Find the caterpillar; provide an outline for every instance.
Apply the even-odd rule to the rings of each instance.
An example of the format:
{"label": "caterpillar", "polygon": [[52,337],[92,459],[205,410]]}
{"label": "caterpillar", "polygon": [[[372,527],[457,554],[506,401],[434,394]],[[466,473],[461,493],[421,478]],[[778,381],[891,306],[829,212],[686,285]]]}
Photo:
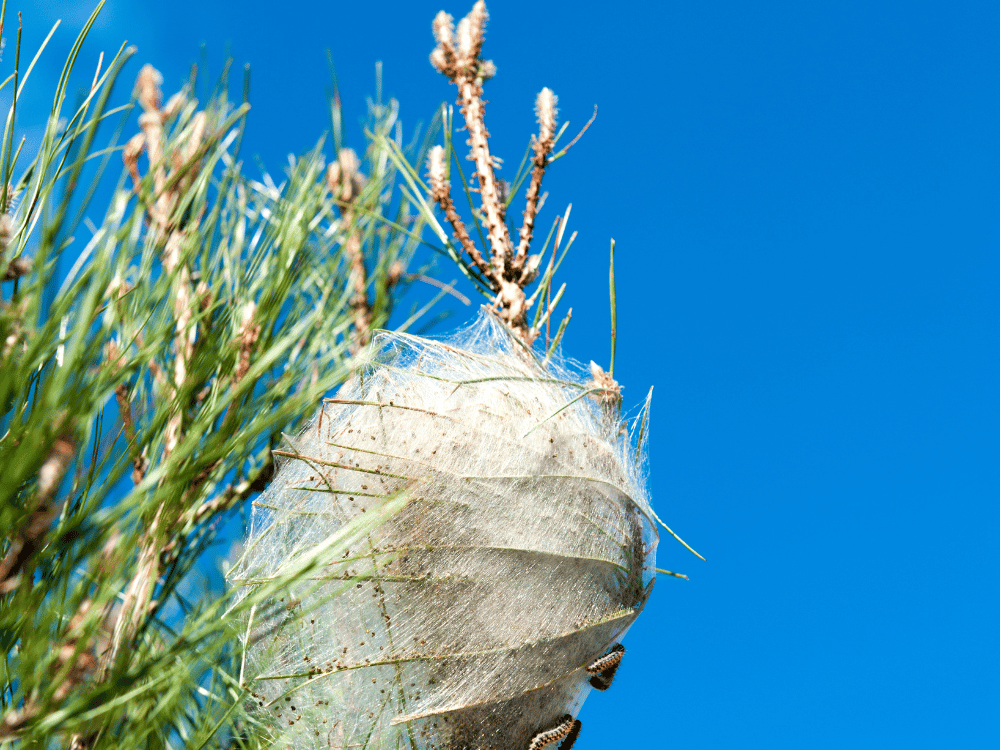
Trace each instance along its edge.
{"label": "caterpillar", "polygon": [[582,727],[582,721],[578,720],[575,720],[571,729],[565,740],[559,750],[571,750],[571,749],[577,738]]}
{"label": "caterpillar", "polygon": [[565,740],[561,746],[561,750],[570,750],[580,732],[583,722],[573,719],[572,715],[566,714],[555,727],[538,733],[533,737],[527,750],[540,750],[560,741]]}
{"label": "caterpillar", "polygon": [[609,689],[620,663],[625,650],[621,644],[616,644],[610,651],[593,662],[586,670],[591,676],[589,682],[596,689],[602,691]]}

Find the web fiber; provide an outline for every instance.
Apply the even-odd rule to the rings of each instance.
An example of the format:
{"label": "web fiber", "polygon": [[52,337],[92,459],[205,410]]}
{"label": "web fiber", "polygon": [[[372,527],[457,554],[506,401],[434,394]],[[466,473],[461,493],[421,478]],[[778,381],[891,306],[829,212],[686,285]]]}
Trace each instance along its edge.
{"label": "web fiber", "polygon": [[567,713],[575,715],[589,692],[587,666],[618,642],[644,606],[653,584],[657,536],[631,436],[615,410],[587,391],[593,384],[567,366],[546,363],[525,350],[486,312],[472,327],[443,342],[390,332],[375,335],[366,367],[323,407],[293,444],[269,489],[255,505],[247,552],[229,576],[245,592],[363,515],[382,512],[391,498],[404,503],[349,548],[334,550],[315,580],[261,610],[245,630],[247,682],[278,746],[300,748],[412,748],[422,750],[520,750]]}

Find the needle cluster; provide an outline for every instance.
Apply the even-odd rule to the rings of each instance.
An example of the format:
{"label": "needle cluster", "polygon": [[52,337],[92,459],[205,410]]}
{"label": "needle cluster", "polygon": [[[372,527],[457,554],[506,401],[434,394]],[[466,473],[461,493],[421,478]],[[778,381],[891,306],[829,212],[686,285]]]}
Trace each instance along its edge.
{"label": "needle cluster", "polygon": [[245,175],[239,149],[249,104],[231,100],[225,77],[202,103],[195,99],[196,76],[172,96],[163,96],[163,76],[149,64],[127,75],[134,49],[123,47],[109,62],[97,53],[85,78],[74,72],[86,57],[85,38],[96,11],[69,52],[37,152],[29,153],[16,129],[25,73],[19,46],[4,60],[14,98],[0,142],[0,549],[0,674],[0,744],[18,747],[168,747],[180,737],[224,744],[242,732],[244,717],[224,599],[200,596],[190,574],[200,561],[208,562],[218,529],[243,501],[265,489],[274,475],[272,450],[284,431],[297,429],[322,397],[349,377],[355,352],[387,317],[411,278],[404,273],[419,245],[423,219],[392,200],[397,173],[384,151],[382,136],[401,133],[395,103],[373,106],[366,124],[373,137],[362,155],[342,149],[328,170],[321,140],[310,153],[291,157],[283,177]]}

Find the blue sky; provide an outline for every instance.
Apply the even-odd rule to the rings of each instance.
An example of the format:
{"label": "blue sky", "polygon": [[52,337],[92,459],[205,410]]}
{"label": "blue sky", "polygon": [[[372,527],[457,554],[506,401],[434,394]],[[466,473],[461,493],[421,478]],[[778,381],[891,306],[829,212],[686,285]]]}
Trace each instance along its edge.
{"label": "blue sky", "polygon": [[[500,71],[486,90],[494,151],[516,166],[533,126],[533,97],[543,85],[553,89],[574,132],[599,105],[597,123],[547,177],[542,227],[572,201],[571,228],[581,232],[563,279],[574,315],[563,345],[569,357],[608,362],[607,255],[609,238],[616,238],[619,337],[616,373],[633,405],[654,385],[650,486],[657,512],[709,560],[706,564],[664,539],[658,565],[690,574],[691,582],[663,579],[626,641],[628,652],[612,689],[587,700],[578,750],[629,744],[707,748],[988,747],[1000,742],[997,529],[1000,227],[1000,6],[987,2],[685,3],[534,2],[492,2],[486,50]],[[204,41],[213,74],[227,53],[252,67],[251,112],[244,151],[279,173],[289,152],[303,153],[328,129],[326,48],[335,56],[348,122],[355,123],[374,87],[374,61],[383,61],[385,95],[399,98],[405,126],[427,119],[452,90],[428,63],[431,18],[442,7],[459,17],[472,5],[419,0],[402,3],[314,3],[110,2],[83,52],[87,61],[127,40],[140,48],[127,80],[147,61],[163,70],[167,94],[179,87]],[[52,2],[25,9],[25,47],[32,51],[56,17],[65,21],[37,73],[40,98],[88,10],[82,2]]]}

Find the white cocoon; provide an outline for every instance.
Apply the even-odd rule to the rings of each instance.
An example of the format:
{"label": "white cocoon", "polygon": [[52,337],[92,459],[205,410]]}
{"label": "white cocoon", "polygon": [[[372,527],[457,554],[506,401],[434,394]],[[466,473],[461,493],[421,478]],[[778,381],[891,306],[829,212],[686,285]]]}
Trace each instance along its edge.
{"label": "white cocoon", "polygon": [[397,508],[346,547],[334,548],[316,575],[268,606],[259,606],[244,629],[245,681],[254,693],[259,715],[281,747],[527,750],[533,736],[577,712],[590,689],[586,667],[618,642],[644,606],[653,585],[657,532],[636,459],[635,441],[613,405],[582,376],[530,354],[487,312],[470,328],[443,342],[390,332],[375,335],[366,366],[325,405],[288,450],[273,483],[255,505],[246,552],[229,576],[242,595],[271,578],[286,564],[369,514]]}

